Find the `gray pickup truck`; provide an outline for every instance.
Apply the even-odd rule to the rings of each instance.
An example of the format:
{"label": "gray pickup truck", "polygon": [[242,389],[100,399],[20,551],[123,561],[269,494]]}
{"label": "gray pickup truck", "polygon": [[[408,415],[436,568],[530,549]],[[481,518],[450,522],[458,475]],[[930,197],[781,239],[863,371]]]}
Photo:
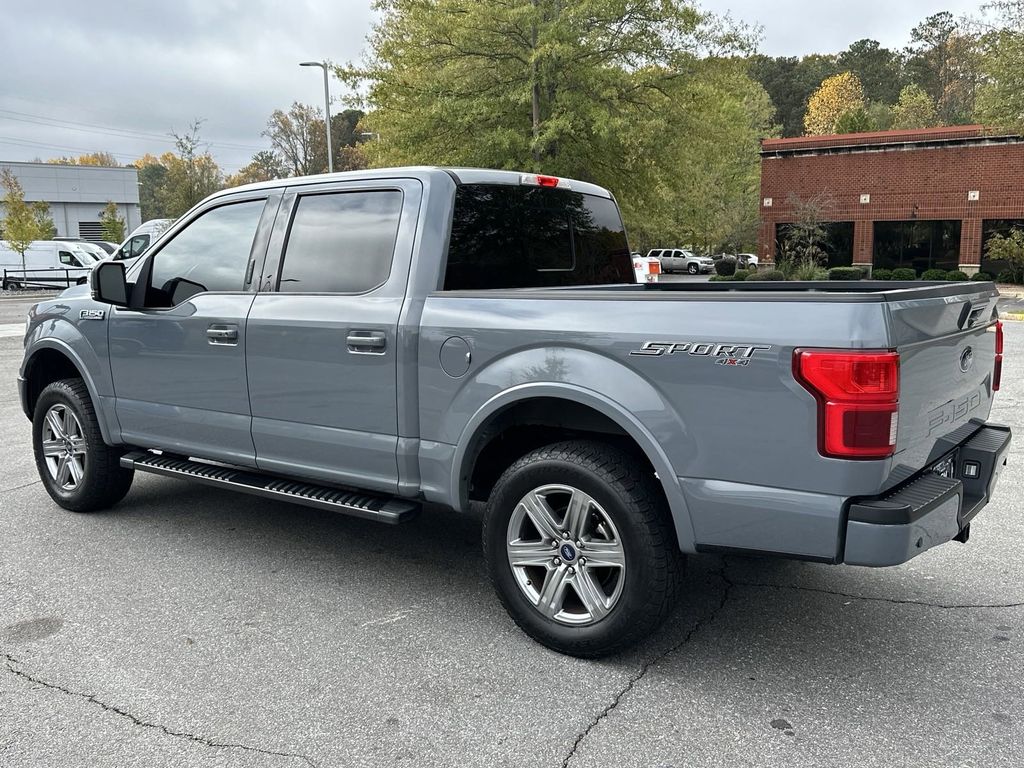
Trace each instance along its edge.
{"label": "gray pickup truck", "polygon": [[868,566],[896,565],[949,540],[967,541],[972,519],[989,500],[1009,446],[1010,429],[986,423],[1002,367],[1002,338],[992,283],[779,283],[635,284],[621,216],[611,194],[591,184],[546,176],[471,169],[406,168],[274,181],[220,192],[185,214],[135,263],[102,262],[89,280],[30,310],[19,385],[41,479],[56,504],[81,513],[107,508],[124,498],[138,470],[393,523],[405,522],[426,502],[466,511],[474,501],[485,502],[482,549],[495,589],[514,620],[539,643],[586,658],[611,653],[651,632],[672,607],[687,552],[747,553]]}

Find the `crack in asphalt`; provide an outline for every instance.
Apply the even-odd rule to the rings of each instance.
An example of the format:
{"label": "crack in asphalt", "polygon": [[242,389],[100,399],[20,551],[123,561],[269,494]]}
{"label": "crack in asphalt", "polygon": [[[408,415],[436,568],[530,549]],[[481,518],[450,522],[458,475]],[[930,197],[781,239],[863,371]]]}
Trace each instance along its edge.
{"label": "crack in asphalt", "polygon": [[267,755],[301,760],[313,768],[319,768],[311,758],[303,754],[271,750],[244,744],[217,741],[213,739],[184,731],[177,731],[161,724],[146,721],[127,711],[98,699],[95,695],[74,691],[60,685],[43,680],[13,666],[24,664],[9,654],[3,653],[7,669],[12,673],[34,684],[95,704],[105,711],[113,713],[130,721],[136,726],[157,730],[169,736],[185,739],[209,747],[219,749],[235,749]]}
{"label": "crack in asphalt", "polygon": [[740,586],[781,590],[805,591],[842,597],[863,601],[876,602],[883,602],[900,605],[916,605],[946,610],[967,609],[1000,609],[1024,607],[1024,602],[961,604],[950,604],[938,603],[921,600],[867,596],[859,595],[816,587],[739,581],[734,581],[733,586]]}
{"label": "crack in asphalt", "polygon": [[676,643],[661,653],[644,662],[639,669],[615,695],[612,700],[589,724],[584,730],[579,733],[562,762],[562,768],[567,768],[577,752],[581,744],[598,725],[616,709],[622,700],[644,677],[652,667],[687,644],[702,628],[714,620],[728,602],[734,583],[726,576],[724,564],[722,568],[717,574],[725,585],[718,605],[697,621],[691,629]]}
{"label": "crack in asphalt", "polygon": [[6,493],[15,491],[32,486],[33,485],[41,483],[41,480],[36,480],[12,488],[0,489],[0,493]]}

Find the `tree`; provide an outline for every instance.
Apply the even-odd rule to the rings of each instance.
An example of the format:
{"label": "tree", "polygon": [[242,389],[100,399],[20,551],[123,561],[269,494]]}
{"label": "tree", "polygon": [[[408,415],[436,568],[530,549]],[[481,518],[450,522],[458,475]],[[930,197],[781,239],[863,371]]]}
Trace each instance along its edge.
{"label": "tree", "polygon": [[791,212],[791,222],[785,225],[783,236],[777,244],[779,262],[789,262],[791,266],[800,263],[811,263],[816,266],[827,264],[828,254],[826,248],[828,233],[826,222],[830,220],[834,205],[834,201],[828,193],[820,193],[806,200],[791,192],[787,198],[787,205]]}
{"label": "tree", "polygon": [[804,119],[805,130],[808,135],[832,134],[837,132],[839,121],[845,114],[866,109],[863,89],[858,78],[849,71],[828,78],[821,83],[821,87],[811,96]]}
{"label": "tree", "polygon": [[172,133],[177,153],[165,153],[159,160],[166,169],[166,176],[156,196],[168,217],[176,218],[209,195],[223,187],[223,174],[208,150],[203,149],[199,134],[202,121],[196,120],[191,123],[188,132],[183,134]]}
{"label": "tree", "polygon": [[282,178],[286,175],[286,171],[280,158],[273,152],[269,150],[262,150],[254,154],[250,162],[235,174],[226,177],[225,186],[230,187]]}
{"label": "tree", "polygon": [[122,242],[125,238],[125,229],[126,223],[124,218],[120,216],[118,207],[115,202],[109,200],[100,216],[103,239],[117,243]]}
{"label": "tree", "polygon": [[912,129],[929,128],[939,125],[938,117],[934,100],[918,84],[911,84],[904,87],[900,93],[898,102],[893,108],[893,129]]}
{"label": "tree", "polygon": [[94,166],[105,167],[120,167],[120,164],[110,152],[95,152],[81,155],[77,157],[62,157],[46,161],[52,164],[69,165]]}
{"label": "tree", "polygon": [[877,126],[866,108],[862,106],[846,112],[840,117],[835,126],[835,132],[838,134],[857,133],[876,130]]}
{"label": "tree", "polygon": [[161,200],[161,191],[166,181],[167,168],[159,158],[148,153],[134,163],[138,174],[141,216],[144,221],[156,218],[169,218]]}
{"label": "tree", "polygon": [[880,46],[878,41],[870,39],[862,39],[853,43],[838,56],[838,64],[841,70],[851,72],[861,81],[866,100],[892,105],[897,99],[904,78],[902,57],[897,53]]}
{"label": "tree", "polygon": [[52,234],[50,230],[45,228],[48,215],[48,207],[27,203],[24,198],[24,190],[19,181],[10,170],[4,169],[0,174],[0,186],[3,190],[3,201],[4,218],[2,223],[3,239],[9,247],[21,256],[22,269],[26,269],[25,254],[35,240],[48,239]]}
{"label": "tree", "polygon": [[788,137],[802,135],[804,130],[803,120],[809,98],[825,79],[839,72],[835,56],[812,54],[799,59],[792,57],[782,57],[772,58],[759,55],[751,57],[749,70],[750,76],[761,84],[768,93],[775,108],[774,120],[781,126],[781,134]]}
{"label": "tree", "polygon": [[1020,133],[1024,133],[1024,0],[1000,0],[987,6],[997,13],[997,24],[989,29],[982,39],[981,67],[984,75],[984,82],[979,91],[977,99],[976,119],[995,129]]}
{"label": "tree", "polygon": [[963,124],[971,119],[980,78],[979,69],[981,61],[978,40],[948,12],[941,12],[928,17],[911,31],[911,42],[906,51],[907,60],[906,69],[909,81],[918,84],[936,102],[939,119],[943,125]]}
{"label": "tree", "polygon": [[270,139],[275,151],[279,154],[291,175],[299,176],[327,172],[327,157],[323,111],[315,107],[295,102],[287,112],[275,110],[270,117],[263,135]]}
{"label": "tree", "polygon": [[590,0],[569,4],[556,0],[510,0],[498,4],[467,0],[381,0],[379,21],[368,43],[369,56],[360,64],[337,67],[338,77],[364,97],[356,103],[369,107],[359,130],[380,135],[358,146],[372,165],[443,164],[530,170],[596,182],[611,189],[622,203],[624,218],[636,242],[689,238],[696,242],[714,244],[728,237],[747,238],[757,215],[759,137],[771,133],[771,104],[763,88],[749,78],[745,61],[730,55],[746,49],[748,33],[697,10],[689,3],[654,0]]}
{"label": "tree", "polygon": [[374,108],[365,121],[369,130],[382,132],[381,147],[374,147],[374,162],[468,162],[475,165],[521,168],[590,178],[612,158],[622,121],[642,107],[649,95],[692,69],[697,53],[712,48],[731,51],[743,42],[743,30],[729,29],[687,3],[652,0],[590,0],[566,5],[562,0],[510,0],[502,3],[454,0],[424,3],[419,0],[377,0],[380,19],[369,40],[369,55],[362,65],[337,67],[337,75]]}
{"label": "tree", "polygon": [[987,256],[991,260],[1005,260],[1009,265],[1009,270],[1012,274],[1013,282],[1024,282],[1024,229],[1015,228],[1005,234],[996,233],[990,236],[986,243]]}

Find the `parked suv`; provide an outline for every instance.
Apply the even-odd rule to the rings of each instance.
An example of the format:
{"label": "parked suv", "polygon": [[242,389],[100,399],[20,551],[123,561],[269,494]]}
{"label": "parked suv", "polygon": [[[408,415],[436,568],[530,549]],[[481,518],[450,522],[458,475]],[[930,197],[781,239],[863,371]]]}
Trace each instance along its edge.
{"label": "parked suv", "polygon": [[712,282],[636,284],[620,212],[608,191],[584,182],[501,170],[406,168],[278,180],[219,192],[189,211],[135,262],[100,261],[87,286],[75,287],[30,309],[19,386],[43,486],[57,504],[80,513],[105,509],[125,497],[135,472],[153,473],[389,523],[403,523],[428,502],[462,511],[483,502],[483,558],[498,595],[515,621],[539,643],[585,657],[612,653],[649,634],[670,611],[689,552],[736,552],[870,566],[895,565],[951,540],[966,541],[972,522],[991,498],[1010,443],[1010,429],[986,422],[1000,381],[1003,349],[991,282]]}
{"label": "parked suv", "polygon": [[710,273],[714,267],[714,261],[708,257],[700,257],[687,250],[676,248],[674,249],[653,249],[648,253],[648,257],[658,258],[660,262],[662,271],[666,273],[685,271],[691,274]]}

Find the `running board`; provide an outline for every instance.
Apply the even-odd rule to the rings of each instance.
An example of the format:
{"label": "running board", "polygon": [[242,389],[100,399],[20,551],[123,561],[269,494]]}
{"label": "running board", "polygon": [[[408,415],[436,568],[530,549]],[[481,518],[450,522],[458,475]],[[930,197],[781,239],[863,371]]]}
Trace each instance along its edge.
{"label": "running board", "polygon": [[390,524],[398,524],[412,519],[421,509],[415,502],[365,492],[342,489],[268,475],[255,471],[199,461],[168,453],[157,454],[146,451],[133,451],[121,457],[120,465],[124,468],[182,479],[191,480],[231,490],[299,504]]}

